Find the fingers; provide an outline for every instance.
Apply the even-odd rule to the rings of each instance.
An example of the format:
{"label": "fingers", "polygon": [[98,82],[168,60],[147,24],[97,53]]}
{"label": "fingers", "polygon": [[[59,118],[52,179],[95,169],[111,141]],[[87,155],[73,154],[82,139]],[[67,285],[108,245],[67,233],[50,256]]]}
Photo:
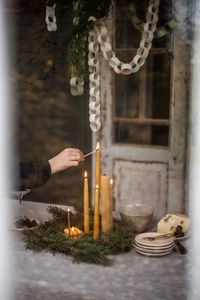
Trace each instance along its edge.
{"label": "fingers", "polygon": [[69,163],[68,167],[69,165],[69,167],[78,166],[79,162],[74,160],[71,160]]}
{"label": "fingers", "polygon": [[74,166],[78,166],[79,162],[84,160],[84,156],[82,152],[78,149],[72,148],[67,148],[49,160],[49,162],[51,169],[51,173],[54,174],[62,171],[70,167]]}
{"label": "fingers", "polygon": [[79,149],[80,159],[80,161],[84,161],[85,160],[84,155]]}
{"label": "fingers", "polygon": [[70,153],[80,153],[81,151],[79,149],[75,148],[66,148],[65,150],[69,152]]}
{"label": "fingers", "polygon": [[67,148],[66,151],[66,155],[71,159],[69,160],[75,161],[79,161],[77,162],[84,161],[84,155],[79,149]]}

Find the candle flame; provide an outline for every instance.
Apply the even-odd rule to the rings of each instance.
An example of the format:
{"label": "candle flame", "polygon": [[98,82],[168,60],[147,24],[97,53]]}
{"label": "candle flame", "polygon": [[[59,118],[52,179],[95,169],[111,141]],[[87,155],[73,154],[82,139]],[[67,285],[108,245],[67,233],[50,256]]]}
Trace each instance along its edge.
{"label": "candle flame", "polygon": [[70,212],[70,209],[68,207],[67,211]]}
{"label": "candle flame", "polygon": [[87,177],[87,171],[84,172],[84,177]]}
{"label": "candle flame", "polygon": [[99,141],[97,141],[96,148],[96,150],[99,150],[100,149],[100,145]]}
{"label": "candle flame", "polygon": [[113,182],[113,178],[111,178],[110,180],[110,184],[112,187],[114,180]]}
{"label": "candle flame", "polygon": [[74,225],[71,230],[74,231],[75,229]]}
{"label": "candle flame", "polygon": [[96,189],[99,189],[99,185],[97,183],[96,185]]}

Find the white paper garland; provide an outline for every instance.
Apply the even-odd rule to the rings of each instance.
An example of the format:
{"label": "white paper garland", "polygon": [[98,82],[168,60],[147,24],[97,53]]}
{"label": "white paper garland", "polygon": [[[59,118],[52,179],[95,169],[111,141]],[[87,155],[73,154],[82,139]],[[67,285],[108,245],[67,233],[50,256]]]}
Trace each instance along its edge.
{"label": "white paper garland", "polygon": [[[89,81],[89,86],[90,90],[89,95],[89,116],[91,131],[96,132],[101,128],[100,113],[101,110],[100,105],[100,74],[99,51],[101,50],[105,59],[107,60],[111,68],[118,74],[128,75],[137,72],[143,66],[151,48],[152,42],[158,19],[158,9],[160,0],[150,0],[145,24],[144,25],[142,37],[139,47],[135,56],[129,63],[125,63],[119,60],[113,50],[109,38],[105,22],[101,21],[97,21],[95,17],[90,17],[89,20],[95,22],[94,30],[89,33],[88,40],[88,51]],[[57,29],[55,11],[56,3],[52,7],[46,6],[46,17],[45,19],[48,31],[56,31]],[[84,80],[73,76],[70,81],[71,94],[75,96],[84,94]],[[75,26],[79,23],[79,19],[76,16],[72,21]],[[77,10],[75,6],[73,10]]]}
{"label": "white paper garland", "polygon": [[99,45],[97,40],[97,36],[94,30],[89,33],[88,40],[89,44],[88,45],[88,63],[90,75],[89,76],[89,90],[90,88],[89,95],[89,115],[90,127],[93,132],[97,132],[100,128],[101,127],[100,116],[100,72],[99,51]]}
{"label": "white paper garland", "polygon": [[103,21],[96,21],[96,17],[90,17],[88,21],[94,21],[95,23],[94,30],[89,33],[88,42],[88,52],[89,80],[89,86],[90,90],[89,95],[89,118],[91,130],[96,133],[101,127],[100,114],[100,74],[99,51],[101,50],[105,59],[108,60],[110,67],[118,74],[128,75],[137,72],[143,66],[148,55],[152,45],[153,35],[156,29],[156,25],[158,20],[158,9],[160,0],[150,0],[148,9],[147,13],[146,22],[144,25],[142,37],[139,47],[135,56],[129,63],[125,63],[119,60],[113,50],[110,42],[106,26]]}
{"label": "white paper garland", "polygon": [[56,19],[55,12],[56,5],[55,3],[52,7],[48,6],[46,6],[46,15],[45,20],[47,25],[47,29],[49,32],[54,31],[58,30],[57,29]]}

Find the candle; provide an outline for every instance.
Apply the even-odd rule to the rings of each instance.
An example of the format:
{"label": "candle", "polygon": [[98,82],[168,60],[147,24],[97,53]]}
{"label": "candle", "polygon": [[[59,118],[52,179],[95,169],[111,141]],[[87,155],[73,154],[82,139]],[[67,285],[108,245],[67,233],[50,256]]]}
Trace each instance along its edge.
{"label": "candle", "polygon": [[89,234],[89,197],[88,180],[87,173],[85,170],[84,177],[84,232],[85,234]]}
{"label": "candle", "polygon": [[100,185],[101,171],[101,166],[100,159],[101,161],[100,154],[100,146],[99,141],[97,141],[96,150],[96,166],[95,181],[95,185],[98,185],[100,189]]}
{"label": "candle", "polygon": [[111,207],[110,211],[111,217],[110,215],[111,229],[111,233],[113,230],[113,213],[112,215],[113,209],[113,181],[114,183],[113,178],[111,178],[110,181],[110,209]]}
{"label": "candle", "polygon": [[111,232],[111,196],[110,181],[110,177],[105,175],[103,176],[101,176],[101,190],[102,216],[102,232],[106,234],[110,234]]}
{"label": "candle", "polygon": [[94,229],[93,236],[94,240],[98,239],[99,237],[99,215],[100,197],[100,187],[101,173],[100,156],[100,146],[99,141],[97,141],[96,150],[96,161],[95,178],[95,191],[94,216]]}
{"label": "candle", "polygon": [[95,195],[94,212],[94,222],[93,239],[95,240],[99,238],[99,187],[100,186],[96,185],[95,190]]}
{"label": "candle", "polygon": [[67,211],[68,223],[68,229],[70,233],[70,209],[68,207]]}
{"label": "candle", "polygon": [[76,228],[72,227],[69,233],[70,238],[71,237],[74,237],[75,235],[75,229]]}
{"label": "candle", "polygon": [[79,228],[75,227],[71,227],[69,230],[69,228],[65,228],[64,231],[64,233],[67,237],[72,238],[77,238],[81,236],[82,232]]}

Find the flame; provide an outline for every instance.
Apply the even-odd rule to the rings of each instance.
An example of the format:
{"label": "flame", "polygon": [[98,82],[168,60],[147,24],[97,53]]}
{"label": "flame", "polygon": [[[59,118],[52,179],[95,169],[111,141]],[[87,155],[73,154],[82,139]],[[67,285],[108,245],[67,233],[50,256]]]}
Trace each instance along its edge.
{"label": "flame", "polygon": [[96,151],[100,149],[100,144],[98,140],[96,146]]}
{"label": "flame", "polygon": [[84,177],[87,177],[87,171],[84,172]]}
{"label": "flame", "polygon": [[96,185],[96,189],[99,189],[99,185],[97,183]]}
{"label": "flame", "polygon": [[74,225],[71,229],[73,232],[75,229]]}
{"label": "flame", "polygon": [[67,212],[70,212],[70,209],[68,207]]}
{"label": "flame", "polygon": [[110,184],[112,187],[114,180],[113,182],[113,178],[111,178],[110,180]]}

